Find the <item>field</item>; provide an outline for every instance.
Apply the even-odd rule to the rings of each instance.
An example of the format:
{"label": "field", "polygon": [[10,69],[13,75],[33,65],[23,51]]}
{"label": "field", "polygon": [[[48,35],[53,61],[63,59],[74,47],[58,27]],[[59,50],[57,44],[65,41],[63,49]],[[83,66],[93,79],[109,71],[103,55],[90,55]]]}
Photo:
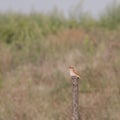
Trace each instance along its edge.
{"label": "field", "polygon": [[104,22],[111,19],[108,18],[113,17],[108,14],[107,18],[103,16],[100,21],[91,20],[88,24],[89,18],[84,22],[86,23],[80,22],[80,23],[72,19],[67,20],[54,16],[49,16],[41,14],[35,14],[27,15],[8,13],[10,14],[1,14],[0,17],[0,120],[70,120],[72,111],[71,107],[72,103],[72,83],[68,71],[68,67],[71,65],[75,66],[81,75],[81,81],[79,81],[79,107],[82,120],[119,120],[120,118],[120,48],[120,36],[119,29],[120,23],[113,20],[114,21]]}

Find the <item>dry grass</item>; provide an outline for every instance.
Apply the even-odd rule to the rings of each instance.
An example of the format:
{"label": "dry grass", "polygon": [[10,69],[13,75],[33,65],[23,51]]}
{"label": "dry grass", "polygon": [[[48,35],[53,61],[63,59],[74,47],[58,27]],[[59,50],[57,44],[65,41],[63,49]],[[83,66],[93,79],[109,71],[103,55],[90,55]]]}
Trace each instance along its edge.
{"label": "dry grass", "polygon": [[[120,80],[119,82],[120,74],[119,75],[120,67],[120,44],[119,40],[120,36],[118,31],[106,31],[94,29],[90,30],[71,29],[60,32],[56,35],[50,35],[45,38],[41,40],[40,44],[36,43],[36,41],[29,45],[29,49],[25,50],[24,48],[19,50],[16,49],[15,46],[9,47],[5,45],[0,45],[0,120],[67,120],[71,119],[71,106],[72,98],[71,94],[72,88],[71,82],[68,74],[67,69],[69,65],[74,65],[82,75],[82,79],[79,84],[80,89],[79,94],[80,112],[83,120],[119,120],[120,116]],[[40,52],[36,51],[39,47]]]}

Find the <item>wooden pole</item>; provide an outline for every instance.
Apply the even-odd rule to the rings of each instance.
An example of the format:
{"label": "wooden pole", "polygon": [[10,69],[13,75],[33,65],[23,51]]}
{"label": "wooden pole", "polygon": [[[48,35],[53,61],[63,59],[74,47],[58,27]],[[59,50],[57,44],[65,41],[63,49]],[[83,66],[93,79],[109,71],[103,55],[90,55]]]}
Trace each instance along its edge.
{"label": "wooden pole", "polygon": [[80,79],[75,76],[71,77],[72,79],[73,88],[72,95],[73,99],[72,104],[72,120],[81,120],[79,112],[79,101],[78,88],[78,80]]}

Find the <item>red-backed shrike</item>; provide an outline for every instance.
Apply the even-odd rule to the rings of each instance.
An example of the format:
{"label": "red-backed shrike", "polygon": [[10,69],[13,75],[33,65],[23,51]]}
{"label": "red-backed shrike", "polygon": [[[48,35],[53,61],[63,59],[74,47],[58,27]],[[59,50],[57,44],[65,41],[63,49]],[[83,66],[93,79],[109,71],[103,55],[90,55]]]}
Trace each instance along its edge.
{"label": "red-backed shrike", "polygon": [[76,78],[80,79],[80,75],[78,74],[74,68],[75,67],[71,67],[70,65],[69,70],[71,78],[72,77],[78,77]]}

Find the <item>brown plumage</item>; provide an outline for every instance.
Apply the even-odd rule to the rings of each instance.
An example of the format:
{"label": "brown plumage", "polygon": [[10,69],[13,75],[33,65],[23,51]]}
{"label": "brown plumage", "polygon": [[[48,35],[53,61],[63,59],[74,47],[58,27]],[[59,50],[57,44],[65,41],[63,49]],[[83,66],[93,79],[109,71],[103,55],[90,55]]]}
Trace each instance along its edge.
{"label": "brown plumage", "polygon": [[69,69],[70,75],[71,77],[75,77],[80,78],[80,76],[76,70],[74,69],[75,68],[70,66]]}

